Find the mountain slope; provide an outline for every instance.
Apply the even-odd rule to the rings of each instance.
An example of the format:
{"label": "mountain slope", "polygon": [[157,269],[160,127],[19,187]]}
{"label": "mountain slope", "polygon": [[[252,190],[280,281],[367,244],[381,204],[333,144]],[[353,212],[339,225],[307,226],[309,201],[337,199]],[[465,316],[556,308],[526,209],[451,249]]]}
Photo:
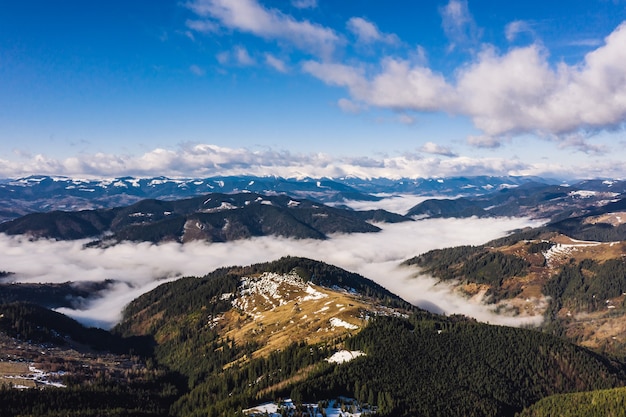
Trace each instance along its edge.
{"label": "mountain slope", "polygon": [[521,412],[518,417],[549,417],[557,415],[561,417],[589,417],[624,416],[626,412],[626,388],[617,388],[608,390],[599,390],[588,392],[565,394],[550,396],[539,401]]}
{"label": "mountain slope", "polygon": [[[462,317],[435,316],[412,307],[369,280],[332,266],[307,259],[289,257],[273,262],[245,267],[223,268],[201,278],[186,278],[163,285],[139,298],[128,306],[116,331],[124,335],[150,335],[156,342],[155,352],[158,362],[188,377],[189,390],[172,406],[172,414],[182,416],[227,415],[265,400],[290,397],[298,401],[314,402],[343,395],[378,405],[380,415],[406,416],[423,415],[510,416],[543,397],[556,393],[621,386],[626,380],[624,366],[549,335],[530,330],[484,325]],[[340,349],[355,351],[357,358],[343,365],[325,361]]]}
{"label": "mountain slope", "polygon": [[622,196],[624,192],[624,186],[621,181],[610,186],[604,183],[584,182],[570,186],[558,186],[532,182],[528,182],[517,187],[503,189],[483,195],[452,199],[431,199],[424,201],[410,209],[407,215],[425,217],[468,217],[472,216],[485,217],[508,216],[521,216],[557,220],[592,213],[602,206],[609,204]]}
{"label": "mountain slope", "polygon": [[626,341],[624,319],[626,315],[626,260],[626,243],[622,241],[581,241],[555,231],[549,226],[522,232],[475,247],[467,246],[431,251],[406,261],[405,265],[418,266],[417,273],[430,275],[453,284],[459,292],[478,301],[490,304],[501,313],[526,316],[543,316],[545,330],[567,338],[572,341],[588,347],[620,354],[626,353]]}
{"label": "mountain slope", "polygon": [[501,327],[444,318],[432,320],[383,317],[376,320],[347,343],[348,348],[362,350],[366,355],[302,383],[293,390],[307,401],[322,394],[331,397],[347,391],[362,401],[375,400],[382,415],[407,416],[510,416],[543,397],[556,393],[624,385],[624,367],[554,337],[531,330]]}

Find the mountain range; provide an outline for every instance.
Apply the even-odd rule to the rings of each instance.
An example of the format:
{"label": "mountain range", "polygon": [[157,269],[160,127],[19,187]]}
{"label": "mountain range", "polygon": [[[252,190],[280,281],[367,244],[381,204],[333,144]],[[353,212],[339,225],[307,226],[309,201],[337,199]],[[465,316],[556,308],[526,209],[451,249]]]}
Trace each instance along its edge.
{"label": "mountain range", "polygon": [[259,236],[271,235],[298,238],[324,239],[331,233],[357,233],[376,232],[381,229],[370,222],[393,222],[412,221],[409,218],[382,210],[358,211],[331,207],[308,200],[294,199],[285,195],[265,196],[254,193],[225,194],[214,193],[203,196],[174,201],[154,200],[143,200],[129,206],[106,209],[83,210],[74,212],[58,211],[31,214],[0,224],[0,233],[63,240],[98,238],[105,244],[123,241],[147,241],[155,243],[170,241],[183,243],[196,240],[221,242]]}
{"label": "mountain range", "polygon": [[505,216],[528,217],[553,220],[582,215],[594,211],[607,204],[626,198],[626,181],[603,181],[597,180],[580,182],[571,186],[546,184],[537,182],[529,182],[513,188],[507,188],[477,196],[469,196],[452,199],[428,199],[415,206],[408,211],[407,215],[423,218],[433,218],[492,217]]}
{"label": "mountain range", "polygon": [[[360,409],[383,416],[443,415],[488,416],[511,416],[538,401],[556,394],[621,387],[626,384],[626,366],[618,360],[609,359],[551,335],[532,330],[481,324],[461,316],[445,317],[422,311],[362,276],[310,259],[289,257],[273,262],[242,267],[221,268],[203,277],[188,277],[162,285],[132,302],[125,310],[123,321],[110,332],[83,328],[58,314],[31,304],[15,303],[0,306],[0,329],[4,351],[14,353],[19,342],[37,366],[50,368],[45,374],[72,388],[33,390],[0,390],[3,416],[18,414],[39,415],[234,416],[265,402],[288,397],[311,410],[326,410],[327,402],[342,403],[346,413]],[[88,372],[97,360],[118,363],[96,377]],[[60,378],[52,369],[77,369]],[[12,375],[15,381],[28,375]],[[300,415],[297,408],[287,415]]]}
{"label": "mountain range", "polygon": [[[382,223],[407,222],[429,217],[474,217],[523,216],[545,219],[544,226],[520,230],[484,244],[433,250],[404,261],[402,268],[443,281],[474,302],[486,304],[501,314],[542,318],[542,327],[530,329],[488,325],[460,315],[445,316],[419,309],[364,276],[315,260],[290,256],[266,263],[221,268],[200,277],[186,277],[162,284],[126,305],[121,321],[110,331],[86,328],[52,309],[76,308],[105,294],[116,281],[54,284],[12,284],[12,270],[0,273],[0,416],[28,415],[75,416],[216,416],[249,415],[269,402],[284,415],[328,415],[340,408],[345,415],[417,416],[512,416],[582,415],[615,410],[626,384],[626,278],[626,183],[619,181],[589,181],[567,186],[529,180],[487,183],[488,177],[474,180],[433,180],[425,184],[447,184],[450,192],[471,185],[461,198],[425,200],[404,215],[380,210],[358,211],[342,206],[349,199],[377,199],[390,190],[382,180],[302,181],[270,178],[260,189],[277,183],[296,187],[310,199],[274,191],[262,193],[234,188],[192,196],[176,197],[179,182],[162,179],[167,195],[146,198],[124,191],[113,198],[113,190],[134,187],[132,179],[124,179],[126,186],[109,184],[96,191],[67,189],[69,193],[101,193],[99,199],[80,201],[98,204],[137,198],[128,204],[67,211],[49,209],[0,222],[0,233],[65,240],[91,239],[91,245],[108,246],[124,241],[173,242],[207,241],[220,242],[266,235],[331,240],[335,233],[376,233]],[[21,202],[39,186],[55,187],[66,180],[37,177],[9,187],[23,187]],[[255,186],[258,179],[237,178],[228,187]],[[395,184],[397,190],[417,189],[415,184]],[[596,408],[580,406],[592,400]],[[151,187],[146,181],[135,188]]]}
{"label": "mountain range", "polygon": [[126,206],[145,199],[176,200],[211,193],[236,193],[249,192],[267,195],[287,194],[293,198],[308,199],[321,203],[343,204],[347,201],[375,201],[381,198],[378,194],[404,194],[450,196],[477,195],[508,187],[513,187],[532,181],[552,182],[541,179],[525,177],[490,177],[486,176],[437,179],[403,179],[393,180],[382,178],[365,179],[353,178],[322,179],[241,176],[237,177],[216,177],[201,179],[139,178],[126,177],[107,180],[92,180],[45,176],[33,176],[24,178],[0,180],[0,222],[11,220],[29,213],[59,210],[68,211]]}

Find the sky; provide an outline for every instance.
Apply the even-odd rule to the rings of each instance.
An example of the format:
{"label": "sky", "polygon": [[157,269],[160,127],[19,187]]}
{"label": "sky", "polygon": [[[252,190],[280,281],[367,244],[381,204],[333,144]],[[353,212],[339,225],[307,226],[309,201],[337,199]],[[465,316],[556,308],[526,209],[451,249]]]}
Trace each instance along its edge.
{"label": "sky", "polygon": [[323,177],[439,177],[467,175],[537,175],[558,178],[626,178],[626,12],[626,0],[593,0],[504,2],[497,0],[398,0],[391,2],[368,0],[57,0],[23,0],[0,2],[0,177],[12,178],[41,174],[87,177],[151,176],[202,177],[239,174]]}

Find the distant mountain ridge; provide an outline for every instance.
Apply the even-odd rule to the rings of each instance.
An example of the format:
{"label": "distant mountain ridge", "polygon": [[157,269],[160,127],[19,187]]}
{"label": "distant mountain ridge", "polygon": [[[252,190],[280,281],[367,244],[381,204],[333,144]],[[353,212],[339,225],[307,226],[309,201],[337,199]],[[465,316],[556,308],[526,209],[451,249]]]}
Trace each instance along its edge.
{"label": "distant mountain ridge", "polygon": [[198,240],[221,242],[270,235],[297,238],[325,239],[330,233],[361,233],[377,232],[381,229],[369,222],[392,222],[412,221],[409,218],[382,210],[358,211],[331,207],[308,200],[294,199],[285,195],[267,196],[254,193],[225,194],[215,193],[198,197],[169,201],[149,199],[124,207],[69,212],[55,211],[44,213],[34,213],[0,224],[0,233],[63,240],[70,240],[90,238],[101,239],[107,244],[113,244],[121,241],[150,242],[156,243],[172,241],[183,243]]}
{"label": "distant mountain ridge", "polygon": [[24,178],[0,180],[0,223],[29,213],[59,210],[71,211],[122,206],[131,204],[144,199],[174,200],[216,192],[227,193],[253,192],[268,195],[286,194],[296,198],[304,198],[323,203],[340,204],[350,200],[363,201],[375,201],[381,198],[375,194],[406,194],[442,196],[478,195],[505,188],[515,187],[531,181],[554,183],[547,180],[531,177],[494,177],[488,176],[420,179],[399,179],[395,180],[383,178],[362,179],[356,178],[294,178],[246,176],[215,177],[199,179],[174,179],[165,177],[145,178],[124,177],[104,180],[78,179],[48,176],[32,176]]}
{"label": "distant mountain ridge", "polygon": [[596,211],[601,207],[618,201],[626,197],[626,181],[601,181],[584,181],[570,186],[562,185],[553,185],[535,182],[528,182],[514,188],[506,188],[483,195],[471,196],[452,199],[430,199],[422,202],[410,209],[406,215],[411,216],[417,216],[423,218],[482,217],[517,216],[558,220],[590,213]]}

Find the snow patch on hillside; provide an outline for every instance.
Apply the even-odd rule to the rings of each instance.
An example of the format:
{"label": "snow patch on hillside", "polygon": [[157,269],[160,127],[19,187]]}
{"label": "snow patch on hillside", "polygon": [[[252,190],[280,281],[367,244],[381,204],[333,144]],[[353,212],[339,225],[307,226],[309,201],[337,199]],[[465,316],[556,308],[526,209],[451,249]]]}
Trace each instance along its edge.
{"label": "snow patch on hillside", "polygon": [[350,330],[355,330],[359,328],[358,326],[352,324],[338,318],[333,317],[329,320],[332,327],[343,327]]}
{"label": "snow patch on hillside", "polygon": [[326,359],[327,362],[332,363],[340,364],[348,362],[358,357],[367,355],[361,351],[355,351],[341,350],[332,355],[331,357]]}
{"label": "snow patch on hillside", "polygon": [[[319,404],[303,404],[309,414],[304,415],[335,417],[360,417],[363,415],[374,415],[377,413],[366,406],[361,407],[356,400],[343,397],[337,400],[324,401],[328,404],[323,410],[319,408]],[[301,415],[296,413],[296,407],[291,399],[287,399],[279,403],[271,402],[261,404],[255,407],[242,410],[245,415],[257,417],[275,417]]]}

